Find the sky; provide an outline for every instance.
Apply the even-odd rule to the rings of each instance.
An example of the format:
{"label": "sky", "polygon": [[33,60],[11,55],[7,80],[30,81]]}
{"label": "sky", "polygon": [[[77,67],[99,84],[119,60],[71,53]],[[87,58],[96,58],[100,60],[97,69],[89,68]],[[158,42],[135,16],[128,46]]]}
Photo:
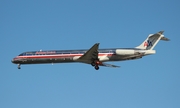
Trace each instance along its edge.
{"label": "sky", "polygon": [[[0,45],[1,55],[0,78],[0,108],[87,108],[180,108],[180,77],[179,60],[180,51],[179,47],[180,35],[180,4],[180,0],[138,0],[136,1],[124,0],[40,0],[0,0]],[[168,42],[160,41],[155,48],[157,54],[144,57],[137,60],[117,62],[108,62],[122,67],[118,68],[112,68],[102,67],[97,71],[90,65],[80,63],[60,64],[56,64],[22,65],[20,70],[17,69],[17,65],[11,63],[12,58],[26,51],[49,50],[88,49],[99,41],[100,44],[99,48],[119,48],[136,47],[146,39],[149,34],[156,33],[164,29],[164,35],[172,40]]]}

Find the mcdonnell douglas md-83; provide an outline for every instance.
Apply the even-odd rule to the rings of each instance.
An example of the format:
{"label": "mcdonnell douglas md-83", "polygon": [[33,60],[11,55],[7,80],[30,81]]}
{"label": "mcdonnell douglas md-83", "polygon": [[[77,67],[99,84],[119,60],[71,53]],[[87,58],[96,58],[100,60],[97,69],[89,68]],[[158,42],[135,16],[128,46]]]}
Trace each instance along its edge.
{"label": "mcdonnell douglas md-83", "polygon": [[41,51],[43,50],[37,51],[32,51],[24,52],[14,58],[13,57],[12,63],[18,64],[18,69],[20,69],[21,64],[34,64],[53,63],[64,63],[77,62],[89,64],[92,65],[97,71],[99,68],[99,66],[114,67],[120,67],[118,66],[113,65],[104,63],[110,61],[117,61],[132,60],[141,58],[144,56],[148,55],[155,54],[156,51],[154,50],[153,49],[159,41],[159,40],[163,40],[168,41],[169,39],[165,37],[164,38],[163,31],[161,31],[159,32],[154,34],[150,34],[144,42],[138,46],[134,48],[113,48],[103,49],[99,49],[99,43],[94,44],[90,49],[76,50],[53,50]]}

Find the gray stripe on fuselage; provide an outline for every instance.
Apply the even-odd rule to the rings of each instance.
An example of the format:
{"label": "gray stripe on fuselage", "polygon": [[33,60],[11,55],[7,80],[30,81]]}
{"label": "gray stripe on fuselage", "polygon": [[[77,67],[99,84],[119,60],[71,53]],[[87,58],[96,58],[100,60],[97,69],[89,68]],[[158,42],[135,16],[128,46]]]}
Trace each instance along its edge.
{"label": "gray stripe on fuselage", "polygon": [[67,58],[54,58],[50,59],[46,58],[35,58],[21,59],[15,61],[12,63],[19,64],[36,64],[51,63],[64,63],[75,62],[73,59],[73,57],[69,57]]}

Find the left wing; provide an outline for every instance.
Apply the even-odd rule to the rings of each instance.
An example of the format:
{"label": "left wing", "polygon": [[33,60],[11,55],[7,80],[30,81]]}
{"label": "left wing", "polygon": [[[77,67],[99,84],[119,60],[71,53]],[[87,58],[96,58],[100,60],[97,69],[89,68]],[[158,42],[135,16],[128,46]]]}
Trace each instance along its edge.
{"label": "left wing", "polygon": [[98,59],[98,51],[99,43],[94,44],[84,55],[83,55],[78,59],[80,60],[84,60],[82,61],[86,60],[91,61],[92,59],[96,60],[94,59]]}
{"label": "left wing", "polygon": [[94,44],[84,55],[83,55],[77,60],[84,63],[91,64],[93,66],[97,67],[98,66],[113,67],[120,67],[118,66],[117,66],[109,64],[104,63],[100,61],[99,60],[98,55],[99,51],[98,53],[99,43]]}

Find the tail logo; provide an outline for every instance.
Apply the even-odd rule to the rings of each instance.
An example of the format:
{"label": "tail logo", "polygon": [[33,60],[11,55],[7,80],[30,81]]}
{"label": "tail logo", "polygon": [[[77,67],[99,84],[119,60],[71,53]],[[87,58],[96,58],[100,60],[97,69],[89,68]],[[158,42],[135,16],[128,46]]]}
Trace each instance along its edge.
{"label": "tail logo", "polygon": [[153,46],[152,42],[149,40],[148,40],[144,43],[144,47],[146,47]]}

